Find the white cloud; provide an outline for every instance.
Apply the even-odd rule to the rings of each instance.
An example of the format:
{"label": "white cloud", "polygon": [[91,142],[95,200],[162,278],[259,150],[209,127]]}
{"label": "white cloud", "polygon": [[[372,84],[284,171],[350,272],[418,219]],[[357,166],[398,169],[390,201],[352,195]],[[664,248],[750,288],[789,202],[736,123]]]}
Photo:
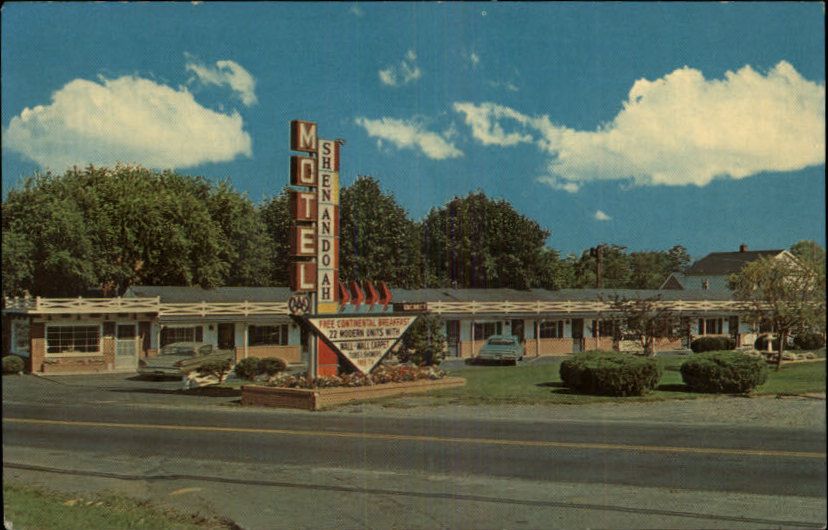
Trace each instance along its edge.
{"label": "white cloud", "polygon": [[354,4],[349,10],[350,13],[358,17],[362,17],[364,15],[364,11],[358,4]]}
{"label": "white cloud", "polygon": [[471,62],[472,66],[477,66],[480,62],[480,58],[478,54],[476,52],[472,51],[469,55],[469,61]]}
{"label": "white cloud", "polygon": [[458,102],[453,105],[454,110],[465,115],[465,123],[471,127],[473,136],[485,145],[511,146],[521,143],[529,143],[533,141],[532,135],[525,132],[505,132],[498,120],[506,118],[517,123],[523,131],[532,119],[510,108],[492,103],[485,103],[478,105],[465,102]]}
{"label": "white cloud", "polygon": [[365,129],[369,136],[377,138],[380,146],[382,140],[387,141],[399,148],[418,149],[429,158],[439,160],[463,156],[463,152],[458,149],[446,139],[446,134],[442,135],[426,130],[419,124],[415,122],[385,117],[377,120],[373,120],[362,117],[355,118],[355,123]]}
{"label": "white cloud", "polygon": [[384,85],[394,87],[406,85],[419,79],[423,75],[420,69],[416,64],[417,57],[415,50],[408,50],[403,59],[398,65],[392,65],[378,72],[379,78]]}
{"label": "white cloud", "polygon": [[593,131],[580,131],[554,124],[548,116],[530,117],[510,108],[490,103],[455,103],[455,110],[464,114],[474,137],[484,144],[504,146],[532,142],[551,156],[548,166],[550,175],[538,179],[555,187],[595,180],[629,180],[638,185],[706,185],[719,176],[741,179],[767,171],[794,171],[825,162],[825,84],[805,80],[789,63],[782,61],[764,75],[746,66],[735,72],[726,72],[724,79],[706,80],[698,70],[684,67],[654,81],[642,79],[634,83],[621,110],[612,121]]}
{"label": "white cloud", "polygon": [[243,120],[238,113],[222,114],[200,106],[186,89],[177,90],[150,80],[128,76],[111,80],[101,78],[100,83],[82,79],[73,80],[54,93],[50,104],[26,108],[19,115],[12,118],[7,129],[3,130],[3,147],[18,152],[41,165],[58,171],[74,165],[112,165],[118,162],[137,163],[154,168],[177,168],[193,166],[204,163],[228,161],[239,155],[251,156],[251,138],[243,129]]}
{"label": "white cloud", "polygon": [[247,70],[237,63],[231,60],[218,60],[213,67],[198,63],[191,57],[187,55],[190,60],[186,65],[186,70],[193,72],[198,80],[205,85],[227,86],[239,97],[244,105],[249,107],[257,103],[255,92],[256,80]]}
{"label": "white cloud", "polygon": [[612,217],[611,217],[601,210],[597,210],[594,215],[594,219],[598,221],[608,221],[612,219]]}

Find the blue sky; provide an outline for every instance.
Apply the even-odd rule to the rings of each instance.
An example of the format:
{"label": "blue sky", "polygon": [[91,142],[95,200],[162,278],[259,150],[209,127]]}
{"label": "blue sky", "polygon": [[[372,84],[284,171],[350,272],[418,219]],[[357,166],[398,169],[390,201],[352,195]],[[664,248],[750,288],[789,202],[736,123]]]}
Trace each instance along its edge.
{"label": "blue sky", "polygon": [[824,12],[822,3],[574,4],[540,3],[274,3],[62,4],[6,3],[2,9],[2,162],[4,195],[24,176],[46,167],[61,173],[68,164],[129,162],[218,179],[228,178],[255,201],[278,193],[288,180],[290,119],[316,120],[323,138],[344,138],[341,179],[346,186],[359,175],[374,175],[416,220],[455,196],[478,190],[508,201],[552,232],[548,245],[565,253],[578,252],[599,242],[622,244],[633,250],[657,250],[683,243],[694,257],[746,243],[753,249],[787,247],[801,239],[825,240],[825,95]]}

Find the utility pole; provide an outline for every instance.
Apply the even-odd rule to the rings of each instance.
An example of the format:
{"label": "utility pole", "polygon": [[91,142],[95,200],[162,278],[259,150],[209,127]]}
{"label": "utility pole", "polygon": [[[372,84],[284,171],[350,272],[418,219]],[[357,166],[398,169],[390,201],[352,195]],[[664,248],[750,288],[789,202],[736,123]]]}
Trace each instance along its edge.
{"label": "utility pole", "polygon": [[603,252],[606,245],[602,243],[597,246],[590,249],[590,255],[596,258],[596,288],[600,289],[603,288]]}

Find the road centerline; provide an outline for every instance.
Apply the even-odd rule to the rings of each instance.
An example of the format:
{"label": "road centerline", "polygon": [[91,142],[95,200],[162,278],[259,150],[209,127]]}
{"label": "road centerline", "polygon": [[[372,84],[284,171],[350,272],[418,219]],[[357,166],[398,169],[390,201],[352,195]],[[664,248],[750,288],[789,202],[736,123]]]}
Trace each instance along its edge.
{"label": "road centerline", "polygon": [[646,445],[638,444],[621,444],[586,442],[567,442],[540,440],[526,440],[482,438],[395,434],[368,432],[232,427],[197,425],[193,426],[164,424],[55,420],[27,418],[8,418],[3,418],[3,423],[20,424],[107,428],[230,433],[263,434],[284,436],[365,439],[372,440],[467,444],[558,448],[663,453],[775,457],[825,459],[827,454],[820,452],[794,451],[759,449]]}

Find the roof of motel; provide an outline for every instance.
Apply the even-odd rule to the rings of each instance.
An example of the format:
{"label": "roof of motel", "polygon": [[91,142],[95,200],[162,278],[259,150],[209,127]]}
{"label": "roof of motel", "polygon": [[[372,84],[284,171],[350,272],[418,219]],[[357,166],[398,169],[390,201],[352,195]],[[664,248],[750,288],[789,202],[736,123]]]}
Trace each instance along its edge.
{"label": "roof of motel", "polygon": [[[556,291],[541,289],[518,290],[505,288],[485,289],[399,289],[391,288],[393,302],[498,302],[502,301],[522,302],[611,299],[617,296],[629,299],[659,297],[663,300],[728,300],[732,297],[729,291],[695,289],[673,290],[595,289],[565,289]],[[292,293],[288,287],[222,287],[207,289],[196,286],[132,286],[125,292],[124,297],[160,297],[161,303],[236,302],[286,302]]]}

